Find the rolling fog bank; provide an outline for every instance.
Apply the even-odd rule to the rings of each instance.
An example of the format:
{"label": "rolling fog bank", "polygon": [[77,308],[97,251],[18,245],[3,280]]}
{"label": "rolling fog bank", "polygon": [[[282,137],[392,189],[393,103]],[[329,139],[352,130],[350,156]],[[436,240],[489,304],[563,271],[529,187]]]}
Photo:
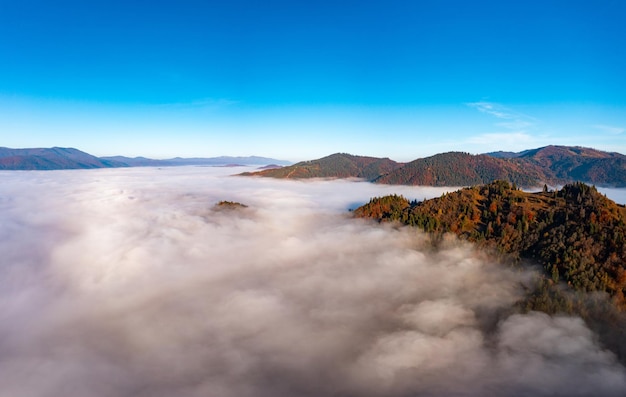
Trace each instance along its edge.
{"label": "rolling fog bank", "polygon": [[[420,200],[441,195],[447,189],[387,186],[347,181],[291,181],[227,176],[233,169],[184,167],[167,169],[146,168],[104,170],[0,173],[0,391],[14,397],[74,395],[107,396],[219,396],[230,397],[323,396],[619,396],[626,390],[626,370],[598,341],[580,318],[514,313],[509,309],[523,295],[523,287],[533,273],[509,270],[468,245],[450,241],[434,252],[423,233],[407,228],[397,228],[351,219],[347,211],[377,196],[394,193]],[[213,207],[222,200],[237,201],[249,206],[232,211]]]}

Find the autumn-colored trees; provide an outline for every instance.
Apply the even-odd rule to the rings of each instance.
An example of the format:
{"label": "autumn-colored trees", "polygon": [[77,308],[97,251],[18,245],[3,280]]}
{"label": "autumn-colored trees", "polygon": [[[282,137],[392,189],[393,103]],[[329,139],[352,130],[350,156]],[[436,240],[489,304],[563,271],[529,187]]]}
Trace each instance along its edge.
{"label": "autumn-colored trees", "polygon": [[410,203],[400,195],[374,199],[355,211],[355,216],[372,218],[381,221],[397,221],[404,224],[418,227],[436,236],[452,232],[462,238],[490,248],[504,256],[515,259],[527,258],[540,263],[545,269],[547,276],[555,281],[563,280],[576,290],[585,291],[603,291],[609,293],[617,304],[625,306],[626,278],[624,267],[626,260],[625,242],[626,238],[626,210],[599,193],[594,187],[581,183],[570,184],[555,192],[545,190],[537,193],[529,193],[519,190],[505,181],[496,181],[490,184],[463,189],[432,200]]}

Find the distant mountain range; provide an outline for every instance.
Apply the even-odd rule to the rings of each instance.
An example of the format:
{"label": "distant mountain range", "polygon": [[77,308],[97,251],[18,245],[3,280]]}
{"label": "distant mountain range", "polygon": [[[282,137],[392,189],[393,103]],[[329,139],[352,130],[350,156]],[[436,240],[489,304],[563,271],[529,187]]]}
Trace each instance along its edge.
{"label": "distant mountain range", "polygon": [[379,158],[337,153],[320,159],[300,162],[292,165],[287,161],[255,156],[244,157],[178,158],[160,160],[141,157],[132,158],[123,156],[97,157],[73,148],[42,148],[20,149],[0,148],[0,170],[43,170],[154,166],[180,166],[185,165],[208,166],[235,166],[264,165],[264,170],[240,174],[279,178],[360,178],[377,183],[388,184],[442,186],[470,186],[487,183],[496,180],[504,180],[522,187],[536,187],[544,184],[559,185],[575,181],[580,181],[601,186],[626,187],[626,156],[619,153],[606,152],[584,147],[547,146],[520,152],[495,152],[477,155],[460,152],[443,153],[405,163],[399,163],[387,158]]}
{"label": "distant mountain range", "polygon": [[544,184],[559,185],[574,181],[581,181],[601,186],[626,187],[626,155],[601,151],[589,148],[562,146],[547,146],[540,148],[518,152],[498,152],[476,155],[459,152],[443,153],[405,163],[398,163],[386,158],[361,157],[343,153],[338,153],[316,160],[301,162],[283,168],[242,174],[279,178],[363,178],[376,183],[411,185],[450,186],[469,186],[488,183],[494,180],[505,180],[523,187],[536,187]]}
{"label": "distant mountain range", "polygon": [[256,156],[239,157],[225,156],[206,158],[182,158],[178,157],[170,159],[158,160],[141,157],[136,157],[132,158],[121,156],[114,156],[110,157],[103,157],[100,159],[122,163],[129,167],[142,166],[173,166],[194,165],[217,166],[235,166],[240,165],[244,166],[253,165],[271,165],[278,167],[291,164],[291,162],[269,158]]}
{"label": "distant mountain range", "polygon": [[215,166],[258,165],[271,165],[275,166],[291,164],[290,162],[257,156],[241,157],[231,157],[225,156],[209,158],[177,158],[162,160],[151,159],[143,157],[130,158],[121,156],[105,157],[97,157],[73,148],[62,148],[58,147],[46,148],[15,149],[0,147],[0,170],[48,170],[71,169],[107,168],[120,167],[155,166],[180,166],[184,165]]}
{"label": "distant mountain range", "polygon": [[14,149],[0,147],[0,169],[7,170],[46,170],[69,169],[79,169],[121,167],[127,166],[126,164],[112,160],[98,158],[89,154],[73,148],[58,148],[60,147],[46,148]]}

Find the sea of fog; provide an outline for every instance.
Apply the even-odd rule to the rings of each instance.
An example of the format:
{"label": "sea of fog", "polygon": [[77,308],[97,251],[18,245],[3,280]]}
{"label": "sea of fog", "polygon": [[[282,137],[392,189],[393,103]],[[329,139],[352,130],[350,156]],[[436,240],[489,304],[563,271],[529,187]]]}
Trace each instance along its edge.
{"label": "sea of fog", "polygon": [[[624,396],[626,371],[578,317],[550,317],[542,313],[514,314],[507,310],[522,294],[522,286],[532,275],[502,267],[467,245],[451,241],[435,252],[419,231],[352,219],[347,211],[377,196],[393,193],[420,200],[441,195],[444,188],[382,186],[353,181],[294,181],[228,176],[239,168],[179,167],[0,173],[0,395],[13,397],[102,396],[199,397],[364,396]],[[215,210],[214,205],[221,200],[238,201],[249,207],[237,210]]]}

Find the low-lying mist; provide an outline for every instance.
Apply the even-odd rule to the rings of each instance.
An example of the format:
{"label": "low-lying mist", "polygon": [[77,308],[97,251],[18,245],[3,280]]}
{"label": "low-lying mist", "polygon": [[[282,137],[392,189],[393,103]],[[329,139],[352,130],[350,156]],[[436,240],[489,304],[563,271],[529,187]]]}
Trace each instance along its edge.
{"label": "low-lying mist", "polygon": [[[626,387],[626,371],[579,318],[551,317],[541,313],[517,314],[509,309],[523,294],[522,286],[533,274],[508,269],[467,245],[450,240],[436,251],[417,230],[378,225],[350,218],[347,210],[380,195],[396,193],[418,200],[441,195],[445,189],[384,186],[348,181],[299,182],[226,176],[232,169],[186,167],[76,171],[0,173],[0,394],[15,397],[65,396],[248,397],[313,396],[622,396]],[[232,210],[213,207],[221,200],[237,201],[249,206]]]}

